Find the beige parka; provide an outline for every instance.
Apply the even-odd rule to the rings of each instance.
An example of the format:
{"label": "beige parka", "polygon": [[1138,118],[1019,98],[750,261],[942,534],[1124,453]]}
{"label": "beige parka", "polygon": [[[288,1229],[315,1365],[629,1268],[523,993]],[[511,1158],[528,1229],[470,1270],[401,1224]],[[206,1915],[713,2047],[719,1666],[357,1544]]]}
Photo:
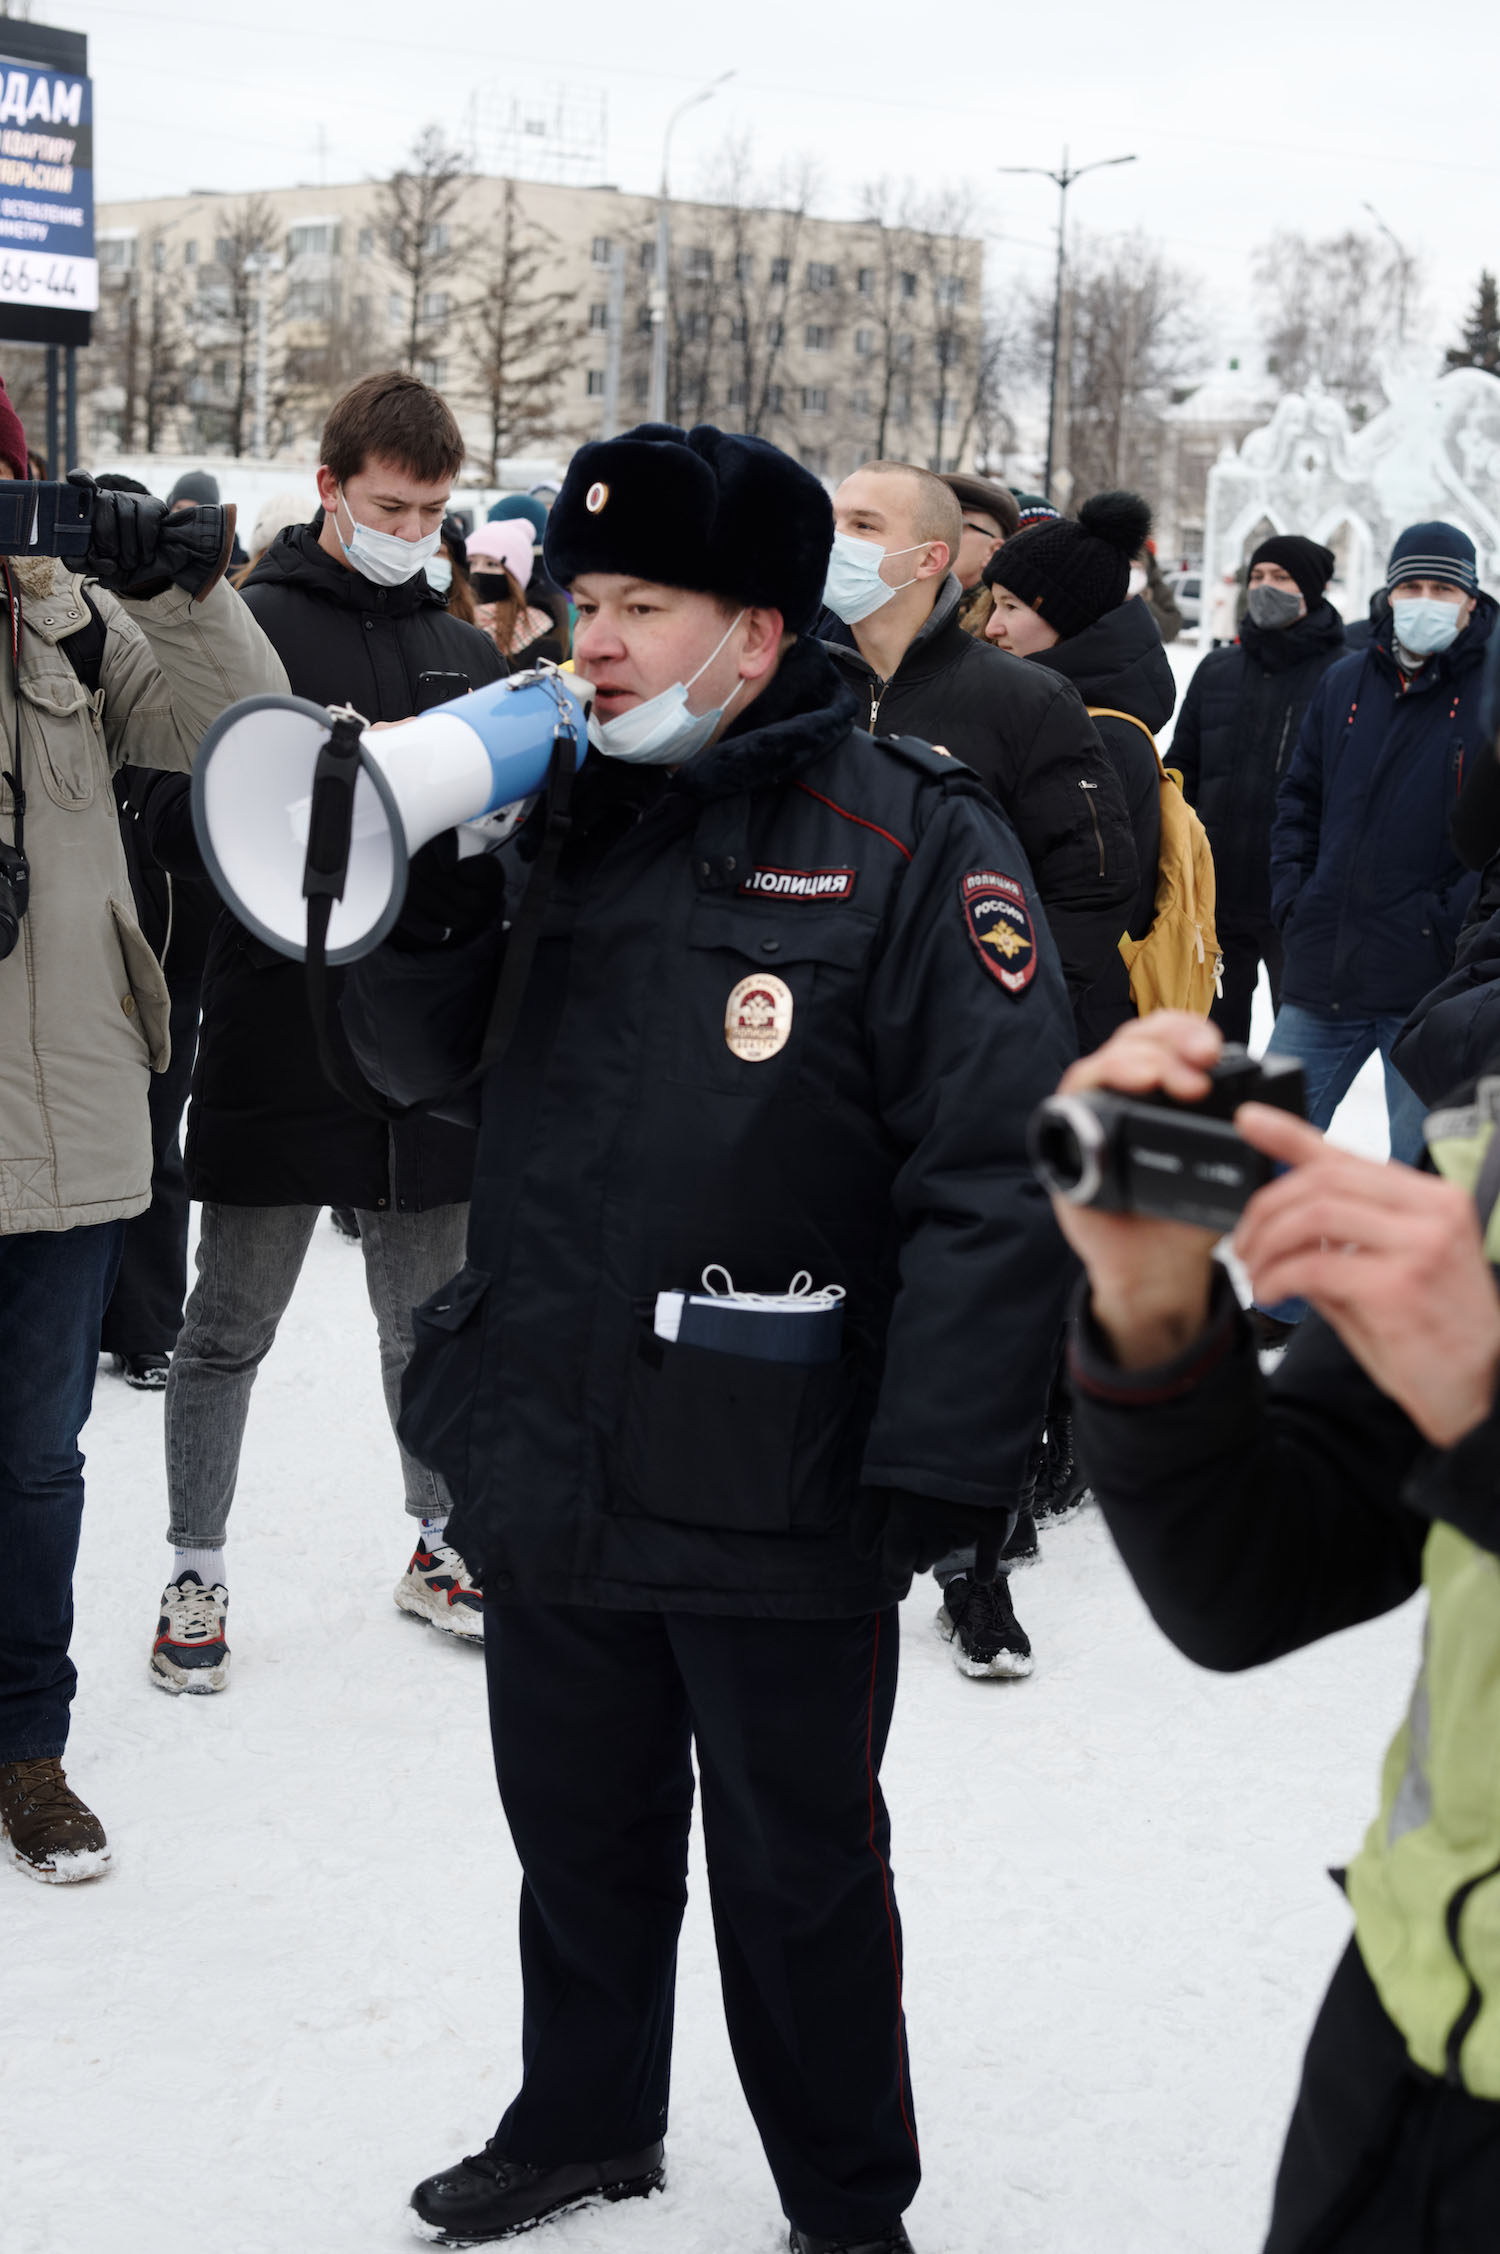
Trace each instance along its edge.
{"label": "beige parka", "polygon": [[[0,1234],[57,1231],[129,1217],[149,1204],[151,1165],[146,1075],[167,1063],[169,999],[163,974],[136,921],[110,776],[122,764],[187,770],[207,725],[229,704],[248,695],[288,689],[282,664],[241,598],[222,581],[200,602],[175,587],[147,600],[120,599],[93,585],[89,592],[107,628],[97,696],[83,686],[62,645],[88,622],[81,581],[55,562],[28,559],[11,567],[20,591],[23,620],[19,674],[25,848],[31,867],[30,905],[13,952],[0,962]],[[8,613],[0,592],[0,771],[13,768],[16,748],[16,692]],[[15,834],[12,793],[0,777],[0,839]]]}

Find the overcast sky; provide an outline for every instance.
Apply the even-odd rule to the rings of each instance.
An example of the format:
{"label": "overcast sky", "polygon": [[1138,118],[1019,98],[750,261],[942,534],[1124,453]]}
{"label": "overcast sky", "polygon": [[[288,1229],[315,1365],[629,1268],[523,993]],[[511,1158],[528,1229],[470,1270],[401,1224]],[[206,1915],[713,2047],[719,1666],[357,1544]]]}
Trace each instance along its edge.
{"label": "overcast sky", "polygon": [[815,151],[829,215],[848,214],[860,182],[883,173],[934,186],[964,178],[979,191],[994,272],[1046,273],[1056,194],[1047,181],[998,178],[996,163],[1056,165],[1066,142],[1075,162],[1133,152],[1140,162],[1081,182],[1070,198],[1075,221],[1094,230],[1143,228],[1200,278],[1224,353],[1253,338],[1249,257],[1278,224],[1323,233],[1371,223],[1365,201],[1427,265],[1431,340],[1449,342],[1482,264],[1500,264],[1493,0],[1456,0],[1419,10],[1408,0],[1339,0],[1331,7],[1106,5],[1100,0],[1005,0],[1003,5],[907,0],[744,0],[719,8],[678,0],[572,0],[558,9],[466,0],[419,8],[410,0],[150,0],[39,0],[33,15],[89,33],[100,199],[357,179],[390,170],[420,126],[435,119],[463,134],[477,116],[482,141],[516,98],[546,107],[564,87],[608,119],[605,178],[626,189],[654,189],[668,114],[706,80],[733,68],[735,79],[676,128],[672,186],[690,194],[724,134],[750,132],[761,164]]}

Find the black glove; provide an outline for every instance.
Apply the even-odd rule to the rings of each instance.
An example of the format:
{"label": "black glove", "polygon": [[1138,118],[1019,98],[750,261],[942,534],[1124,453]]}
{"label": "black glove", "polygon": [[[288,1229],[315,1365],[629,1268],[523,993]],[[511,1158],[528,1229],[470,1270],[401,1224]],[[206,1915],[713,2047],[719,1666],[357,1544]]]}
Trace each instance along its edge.
{"label": "black glove", "polygon": [[405,900],[391,941],[399,950],[420,951],[473,939],[499,921],[504,908],[507,881],[497,855],[489,851],[458,859],[456,830],[441,833],[411,857]]}
{"label": "black glove", "polygon": [[226,569],[234,540],[235,505],[196,505],[169,511],[167,504],[154,496],[100,489],[86,472],[69,471],[67,482],[90,495],[92,514],[84,572],[115,593],[144,598],[163,592],[174,583],[201,601]]}
{"label": "black glove", "polygon": [[896,1488],[863,1488],[851,1519],[851,1541],[859,1556],[878,1559],[889,1580],[902,1581],[930,1568],[953,1549],[975,1545],[974,1579],[988,1583],[996,1578],[1000,1554],[1015,1522],[1016,1513],[988,1507],[958,1504]]}

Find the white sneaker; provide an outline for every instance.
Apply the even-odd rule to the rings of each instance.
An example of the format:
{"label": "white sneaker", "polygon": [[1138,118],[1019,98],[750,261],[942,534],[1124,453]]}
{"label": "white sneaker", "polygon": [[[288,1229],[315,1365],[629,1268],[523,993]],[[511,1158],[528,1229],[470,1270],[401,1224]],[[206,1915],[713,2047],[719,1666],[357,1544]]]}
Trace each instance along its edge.
{"label": "white sneaker", "polygon": [[221,1583],[205,1588],[196,1572],[189,1570],[163,1591],[158,1629],[150,1658],[151,1677],[169,1693],[214,1693],[226,1688],[230,1654],[225,1637],[228,1591]]}
{"label": "white sneaker", "polygon": [[440,1630],[466,1640],[483,1641],[482,1595],[460,1554],[450,1545],[440,1544],[428,1550],[420,1539],[408,1566],[393,1592],[398,1608],[426,1620]]}

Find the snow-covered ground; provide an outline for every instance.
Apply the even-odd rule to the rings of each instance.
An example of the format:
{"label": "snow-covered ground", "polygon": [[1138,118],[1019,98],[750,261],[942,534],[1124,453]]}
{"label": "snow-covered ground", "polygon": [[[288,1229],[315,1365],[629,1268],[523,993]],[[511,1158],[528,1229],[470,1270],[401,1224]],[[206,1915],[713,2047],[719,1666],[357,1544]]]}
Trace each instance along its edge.
{"label": "snow-covered ground", "polygon": [[[69,1767],[111,1832],[116,1868],[100,1885],[50,1890],[0,1866],[0,2245],[7,2254],[151,2254],[200,2243],[218,2254],[395,2254],[409,2184],[489,2134],[517,2078],[516,1870],[489,1773],[481,1659],[397,1612],[389,1596],[408,1545],[358,1255],[324,1225],[258,1391],[231,1531],[233,1685],[221,1698],[170,1700],[148,1682],[146,1657],[167,1562],[159,1403],[101,1372],[92,1423],[75,1648],[82,1668]],[[1417,1607],[1247,1678],[1219,1680],[1188,1667],[1151,1627],[1093,1512],[1045,1538],[1043,1563],[1014,1584],[1038,1668],[1023,1685],[966,1683],[933,1632],[930,1582],[905,1606],[903,1676],[886,1775],[908,1949],[907,1999],[926,2182],[909,2222],[919,2254],[1255,2254],[1305,2033],[1349,1921],[1324,1868],[1348,1859],[1375,1805],[1377,1765],[1416,1666]],[[773,2254],[785,2232],[726,2048],[701,1866],[695,1866],[679,1979],[676,2093],[665,2196],[549,2226],[556,2254]],[[1378,1074],[1362,1076],[1335,1130],[1360,1148],[1385,1149]]]}

